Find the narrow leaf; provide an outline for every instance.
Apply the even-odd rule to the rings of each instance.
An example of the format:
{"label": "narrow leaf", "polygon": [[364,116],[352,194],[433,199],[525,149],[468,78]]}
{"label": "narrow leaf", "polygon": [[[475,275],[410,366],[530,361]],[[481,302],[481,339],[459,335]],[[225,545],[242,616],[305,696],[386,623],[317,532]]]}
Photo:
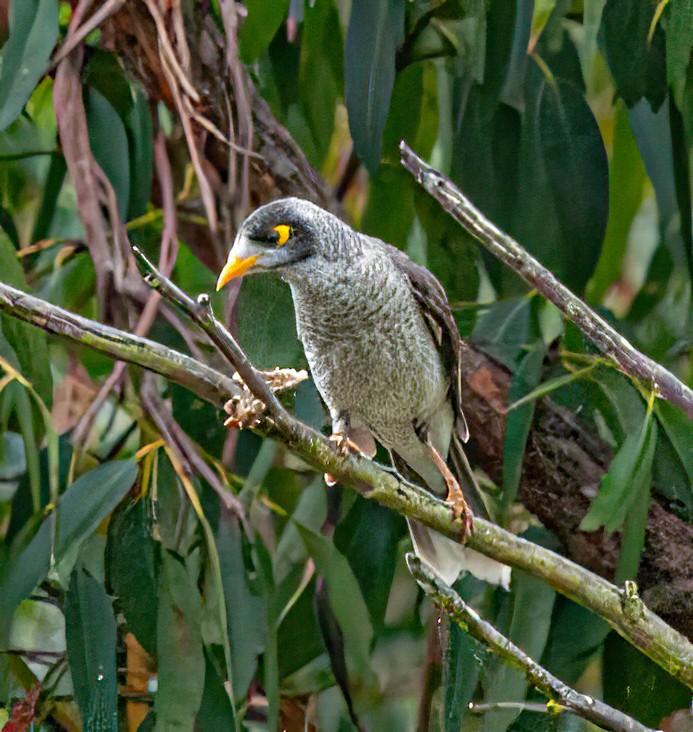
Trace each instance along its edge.
{"label": "narrow leaf", "polygon": [[382,146],[382,137],[390,104],[396,69],[396,53],[404,38],[404,0],[353,0],[345,48],[345,93],[350,129],[356,153],[371,173],[375,172],[380,162]]}
{"label": "narrow leaf", "polygon": [[4,130],[20,113],[47,67],[49,58],[58,36],[58,0],[13,0],[10,4],[10,34],[2,52],[2,62],[0,66],[0,131]]}

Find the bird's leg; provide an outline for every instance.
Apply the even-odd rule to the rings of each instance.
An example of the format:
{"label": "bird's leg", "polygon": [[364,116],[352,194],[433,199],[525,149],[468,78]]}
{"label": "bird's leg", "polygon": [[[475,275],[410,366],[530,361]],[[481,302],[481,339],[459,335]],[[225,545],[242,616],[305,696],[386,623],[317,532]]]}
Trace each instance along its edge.
{"label": "bird's leg", "polygon": [[472,532],[472,513],[467,503],[458,481],[450,469],[442,455],[432,443],[429,437],[427,444],[435,464],[446,482],[448,492],[445,503],[451,507],[455,518],[463,521],[465,532],[464,530],[463,542]]}
{"label": "bird's leg", "polygon": [[[352,430],[348,414],[332,412],[332,433],[329,438],[335,445],[339,452],[344,455],[352,453],[361,457],[372,457],[375,453],[375,444],[371,436],[364,432],[357,430]],[[337,483],[336,479],[330,474],[326,473],[324,477],[326,484],[331,487]]]}

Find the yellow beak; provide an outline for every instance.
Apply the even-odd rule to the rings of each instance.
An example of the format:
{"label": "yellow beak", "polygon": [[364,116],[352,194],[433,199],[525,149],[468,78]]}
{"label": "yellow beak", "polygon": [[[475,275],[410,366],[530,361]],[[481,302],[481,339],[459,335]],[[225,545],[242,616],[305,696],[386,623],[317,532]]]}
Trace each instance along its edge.
{"label": "yellow beak", "polygon": [[218,291],[232,279],[242,275],[249,270],[259,257],[259,255],[253,255],[245,258],[231,257],[222,270],[217,281],[216,290]]}

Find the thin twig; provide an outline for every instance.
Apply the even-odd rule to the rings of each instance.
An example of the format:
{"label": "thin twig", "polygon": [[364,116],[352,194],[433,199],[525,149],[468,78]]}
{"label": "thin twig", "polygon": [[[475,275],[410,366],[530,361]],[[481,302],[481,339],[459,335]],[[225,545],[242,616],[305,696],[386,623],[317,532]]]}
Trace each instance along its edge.
{"label": "thin twig", "polygon": [[157,373],[189,389],[205,400],[220,408],[227,399],[241,391],[232,379],[191,357],[155,342],[82,317],[0,282],[0,311],[70,340],[106,354],[112,358],[134,364]]}
{"label": "thin twig", "polygon": [[71,52],[95,29],[109,17],[119,10],[124,4],[126,0],[107,0],[90,18],[81,25],[75,31],[70,33],[55,55],[52,62],[51,69],[56,65]]}
{"label": "thin twig", "polygon": [[496,227],[448,178],[418,157],[403,140],[400,145],[402,163],[431,196],[492,254],[518,274],[529,284],[548,299],[568,318],[606,355],[618,364],[624,372],[637,379],[643,379],[652,384],[665,399],[683,408],[689,417],[693,418],[693,391],[668,370],[640,352],[625,338],[564,285],[548,270],[525,250],[510,236]]}
{"label": "thin twig", "polygon": [[[255,396],[266,404],[268,416],[259,423],[257,431],[265,436],[278,439],[320,473],[328,473],[363,496],[404,515],[413,517],[450,538],[462,540],[464,528],[444,503],[425,490],[404,482],[372,461],[337,451],[327,439],[288,413],[230,335],[215,321],[209,321],[209,309],[196,303],[172,283],[159,281],[157,285],[163,294],[203,327],[238,372]],[[520,538],[488,521],[475,517],[474,531],[468,542],[469,546],[503,563],[530,572],[570,599],[597,614],[630,643],[684,684],[693,688],[693,644],[649,610],[638,596],[634,585],[622,589],[559,554]],[[0,283],[0,311],[118,358],[159,373],[219,405],[230,395],[238,392],[230,379],[191,358],[153,342],[88,320]],[[149,263],[151,280],[157,278],[156,269]]]}
{"label": "thin twig", "polygon": [[565,684],[535,661],[488,622],[481,618],[475,610],[464,602],[454,590],[444,583],[416,556],[410,552],[406,558],[410,572],[429,597],[466,632],[489,648],[506,663],[521,670],[529,682],[543,694],[561,706],[590,721],[616,732],[654,732],[632,718],[600,701],[578,692]]}

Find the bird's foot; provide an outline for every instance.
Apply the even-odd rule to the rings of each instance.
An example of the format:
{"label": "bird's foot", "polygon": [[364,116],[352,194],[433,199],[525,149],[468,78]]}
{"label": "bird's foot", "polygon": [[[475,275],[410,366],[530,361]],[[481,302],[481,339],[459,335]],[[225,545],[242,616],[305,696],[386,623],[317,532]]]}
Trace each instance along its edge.
{"label": "bird's foot", "polygon": [[[224,422],[225,427],[238,429],[247,428],[252,429],[258,425],[266,407],[264,403],[255,397],[243,381],[238,373],[234,373],[232,379],[241,387],[241,392],[235,395],[225,403],[224,410],[229,416]],[[298,384],[308,378],[307,372],[303,370],[298,371],[290,368],[283,369],[278,367],[270,371],[261,371],[260,373],[274,393],[280,392],[295,388]]]}
{"label": "bird's foot", "polygon": [[473,516],[457,480],[451,475],[451,480],[445,479],[448,487],[448,493],[444,503],[452,508],[453,515],[455,520],[462,520],[464,528],[464,533],[462,537],[463,544],[472,533],[473,529]]}
{"label": "bird's foot", "polygon": [[453,516],[454,520],[458,520],[462,521],[464,529],[463,533],[461,537],[461,542],[465,543],[467,539],[471,534],[473,530],[473,515],[465,499],[463,492],[457,479],[450,469],[443,457],[429,439],[428,444],[432,458],[445,481],[448,491],[445,503],[452,508]]}
{"label": "bird's foot", "polygon": [[235,395],[224,404],[224,411],[229,415],[224,422],[225,427],[236,429],[251,429],[258,425],[265,409],[265,404],[260,400],[254,397],[250,391],[246,387],[242,393]]}
{"label": "bird's foot", "polygon": [[364,456],[360,446],[354,441],[353,441],[345,431],[340,430],[339,432],[334,432],[330,435],[329,440],[334,443],[340,453],[345,455],[351,453],[361,456]]}
{"label": "bird's foot", "polygon": [[[329,439],[335,446],[341,455],[354,454],[363,457],[364,455],[359,445],[349,437],[346,431],[341,430],[331,433]],[[325,482],[328,487],[333,487],[338,482],[334,476],[325,472],[324,477]]]}

